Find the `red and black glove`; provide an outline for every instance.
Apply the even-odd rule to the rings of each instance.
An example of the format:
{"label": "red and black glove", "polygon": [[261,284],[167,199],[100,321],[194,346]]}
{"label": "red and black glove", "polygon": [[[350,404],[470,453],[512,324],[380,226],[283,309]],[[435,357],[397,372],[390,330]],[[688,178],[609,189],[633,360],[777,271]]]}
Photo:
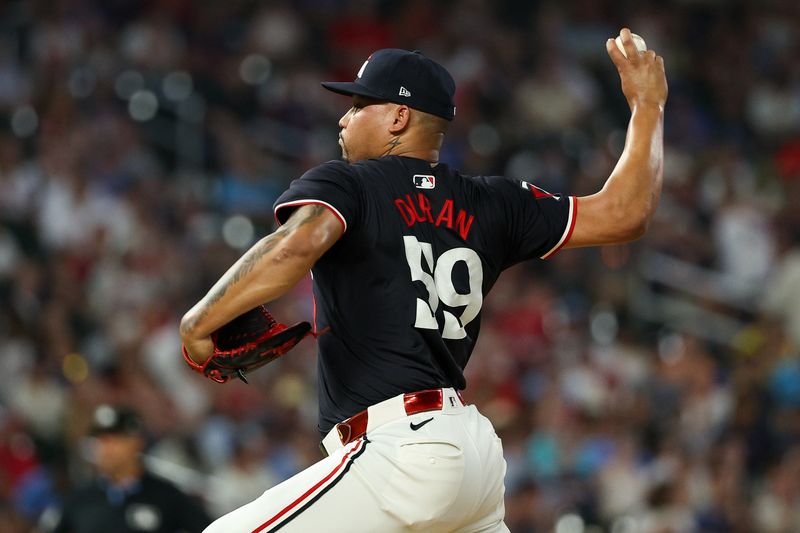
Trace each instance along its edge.
{"label": "red and black glove", "polygon": [[221,327],[211,335],[214,351],[211,357],[201,364],[192,360],[184,345],[182,349],[183,357],[192,369],[203,374],[215,382],[224,383],[237,376],[247,384],[246,374],[277,359],[295,346],[305,337],[311,333],[311,325],[307,322],[301,322],[290,327],[276,321],[265,307],[261,305],[247,312]]}

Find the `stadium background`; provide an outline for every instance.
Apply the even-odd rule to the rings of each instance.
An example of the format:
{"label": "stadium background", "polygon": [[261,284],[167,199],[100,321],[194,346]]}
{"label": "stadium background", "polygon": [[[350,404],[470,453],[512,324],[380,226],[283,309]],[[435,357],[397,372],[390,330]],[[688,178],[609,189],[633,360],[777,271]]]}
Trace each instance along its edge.
{"label": "stadium background", "polygon": [[[646,237],[633,245],[563,252],[550,261],[525,264],[506,273],[485,305],[482,336],[468,370],[467,398],[491,417],[504,441],[508,463],[507,520],[512,532],[800,532],[800,203],[800,5],[796,2],[654,1],[314,1],[5,1],[0,8],[0,484],[0,532],[30,531],[44,509],[88,476],[88,443],[83,437],[91,410],[102,401],[134,404],[147,420],[150,464],[202,498],[217,516],[318,459],[313,341],[251,377],[253,383],[219,386],[190,373],[179,356],[178,320],[248,245],[272,228],[271,203],[290,181],[313,164],[337,157],[336,122],[349,103],[320,89],[319,80],[350,79],[369,52],[380,47],[418,48],[447,65],[458,82],[458,112],[441,158],[472,173],[503,173],[528,178],[548,190],[584,195],[599,189],[621,151],[628,111],[603,43],[627,24],[665,58],[670,88],[666,125],[665,185],[661,205]],[[311,317],[308,280],[272,308],[285,322]]]}

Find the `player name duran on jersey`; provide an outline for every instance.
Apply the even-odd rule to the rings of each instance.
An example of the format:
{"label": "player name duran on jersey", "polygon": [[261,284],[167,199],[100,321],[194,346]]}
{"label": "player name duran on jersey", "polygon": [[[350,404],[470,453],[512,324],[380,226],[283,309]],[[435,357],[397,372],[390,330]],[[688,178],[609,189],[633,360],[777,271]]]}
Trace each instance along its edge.
{"label": "player name duran on jersey", "polygon": [[431,175],[425,175],[417,174],[413,176],[413,182],[416,188],[423,189],[433,189],[435,186],[435,176]]}
{"label": "player name duran on jersey", "polygon": [[456,209],[453,199],[445,199],[441,205],[432,205],[430,200],[423,193],[417,193],[416,198],[409,194],[404,195],[404,197],[395,199],[394,203],[407,226],[411,227],[418,223],[430,223],[438,227],[444,227],[456,231],[463,240],[467,239],[475,217],[461,208]]}

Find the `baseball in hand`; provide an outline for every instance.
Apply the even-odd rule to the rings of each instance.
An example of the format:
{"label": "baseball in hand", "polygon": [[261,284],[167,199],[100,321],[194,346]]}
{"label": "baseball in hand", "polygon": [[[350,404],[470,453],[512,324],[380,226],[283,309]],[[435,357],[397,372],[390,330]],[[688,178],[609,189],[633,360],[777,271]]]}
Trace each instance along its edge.
{"label": "baseball in hand", "polygon": [[[647,49],[646,43],[642,37],[634,33],[631,33],[632,40],[638,52],[645,52]],[[616,45],[623,55],[627,58],[627,55],[620,36],[616,36],[615,41]]]}

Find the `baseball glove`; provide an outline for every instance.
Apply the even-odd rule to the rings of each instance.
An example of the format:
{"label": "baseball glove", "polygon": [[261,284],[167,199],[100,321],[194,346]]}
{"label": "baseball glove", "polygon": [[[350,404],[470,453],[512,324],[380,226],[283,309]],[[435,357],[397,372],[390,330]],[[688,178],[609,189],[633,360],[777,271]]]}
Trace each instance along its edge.
{"label": "baseball glove", "polygon": [[182,349],[183,357],[192,369],[201,373],[215,382],[224,383],[237,376],[247,384],[246,374],[277,359],[298,344],[303,338],[311,333],[311,325],[307,322],[301,322],[290,327],[277,322],[265,307],[261,305],[247,312],[221,327],[211,335],[214,351],[211,357],[202,364],[192,361],[184,345]]}

